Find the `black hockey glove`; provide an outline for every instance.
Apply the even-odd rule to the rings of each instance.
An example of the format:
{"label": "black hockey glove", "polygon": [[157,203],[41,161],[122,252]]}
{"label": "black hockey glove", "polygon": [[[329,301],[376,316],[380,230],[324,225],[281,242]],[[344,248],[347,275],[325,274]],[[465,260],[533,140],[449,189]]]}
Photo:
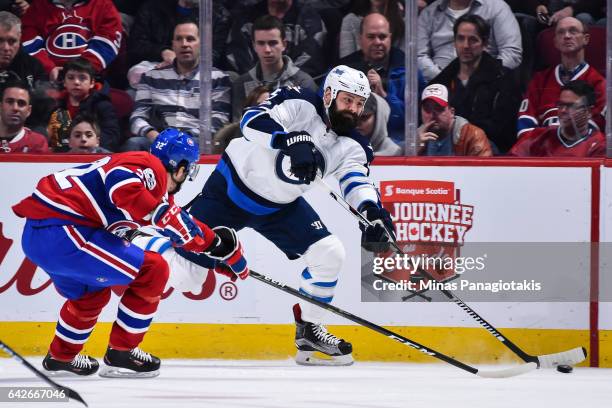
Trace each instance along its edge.
{"label": "black hockey glove", "polygon": [[359,207],[359,211],[373,225],[367,226],[360,224],[360,228],[362,232],[361,246],[367,251],[376,253],[388,251],[391,244],[391,240],[384,228],[386,228],[392,236],[392,239],[395,240],[394,226],[389,213],[387,210],[372,203],[368,202]]}
{"label": "black hockey glove", "polygon": [[299,132],[290,132],[286,134],[276,134],[273,143],[273,147],[279,149],[285,154],[290,157],[291,166],[290,171],[301,183],[309,184],[316,179],[317,171],[317,161],[315,153],[315,148],[310,134],[304,130]]}

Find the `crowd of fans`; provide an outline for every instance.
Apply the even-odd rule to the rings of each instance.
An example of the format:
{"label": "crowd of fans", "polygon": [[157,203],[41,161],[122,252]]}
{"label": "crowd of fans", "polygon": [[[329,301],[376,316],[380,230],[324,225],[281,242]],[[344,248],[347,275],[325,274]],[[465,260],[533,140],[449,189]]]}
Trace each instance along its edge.
{"label": "crowd of fans", "polygon": [[[404,149],[406,108],[404,98],[406,75],[416,75],[419,83],[417,149],[419,156],[562,156],[585,157],[605,155],[605,113],[606,109],[605,52],[591,43],[605,37],[606,0],[418,0],[417,72],[405,71],[405,0],[213,0],[211,130],[214,152],[220,153],[233,138],[241,137],[239,123],[243,109],[262,102],[279,86],[299,86],[318,93],[329,68],[340,63],[365,72],[373,91],[358,122],[358,130],[370,140],[376,155],[401,155]],[[172,126],[198,136],[200,129],[200,53],[199,0],[0,0],[0,144],[2,152],[54,152],[103,153],[146,149],[162,129]]]}

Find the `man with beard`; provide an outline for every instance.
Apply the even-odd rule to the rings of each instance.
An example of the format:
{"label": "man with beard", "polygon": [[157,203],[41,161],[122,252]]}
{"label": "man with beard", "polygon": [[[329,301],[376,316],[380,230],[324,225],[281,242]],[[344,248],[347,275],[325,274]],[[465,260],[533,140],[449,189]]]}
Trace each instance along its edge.
{"label": "man with beard", "polygon": [[152,377],[158,375],[160,359],[138,348],[153,319],[169,276],[168,263],[159,253],[141,249],[118,236],[117,231],[149,225],[157,228],[175,244],[187,251],[208,254],[226,265],[244,280],[249,272],[234,231],[225,227],[210,228],[194,219],[174,203],[173,197],[186,179],[195,177],[198,169],[199,149],[193,139],[176,129],[170,128],[159,133],[150,152],[134,152],[112,155],[89,164],[61,171],[42,178],[32,194],[13,207],[14,214],[26,219],[22,240],[23,253],[50,276],[58,292],[67,299],[60,311],[54,337],[42,366],[48,371],[66,371],[79,375],[92,375],[99,369],[99,363],[90,356],[79,354],[90,335],[103,308],[111,300],[111,286],[126,285],[127,289],[121,297],[116,320],[113,324],[101,374],[107,377]]}
{"label": "man with beard", "polygon": [[421,110],[423,124],[417,131],[419,145],[419,154],[427,156],[476,156],[485,157],[492,156],[491,146],[483,130],[469,123],[466,119],[455,115],[454,109],[449,105],[448,90],[443,84],[432,84],[425,88],[421,99],[422,103]]}
{"label": "man with beard", "polygon": [[[380,205],[378,192],[369,178],[369,165],[373,157],[373,152],[366,139],[354,130],[370,92],[368,80],[364,73],[345,66],[336,66],[326,77],[322,99],[307,89],[296,87],[279,88],[263,103],[244,111],[240,125],[244,137],[232,140],[190,211],[193,217],[211,226],[224,225],[238,230],[249,226],[274,243],[290,260],[302,258],[307,266],[300,274],[300,291],[329,304],[332,300],[345,254],[341,241],[330,233],[320,217],[301,195],[310,189],[317,177],[333,176],[338,180],[340,189],[346,200],[372,222],[373,226],[362,230],[362,246],[368,250],[385,250],[390,246],[383,226],[393,232],[393,226],[389,213]],[[301,302],[293,307],[296,324],[295,342],[298,350],[296,361],[301,364],[347,365],[352,363],[352,345],[328,332],[322,324],[324,310],[305,302]],[[214,268],[215,262],[209,257],[178,250],[185,258],[203,267]],[[322,360],[312,357],[315,350],[327,355],[332,359]]]}

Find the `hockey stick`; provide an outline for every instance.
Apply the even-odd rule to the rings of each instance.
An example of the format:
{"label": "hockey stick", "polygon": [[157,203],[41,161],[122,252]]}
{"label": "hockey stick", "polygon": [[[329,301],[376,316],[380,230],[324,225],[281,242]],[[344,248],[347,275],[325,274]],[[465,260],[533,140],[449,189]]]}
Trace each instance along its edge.
{"label": "hockey stick", "polygon": [[57,390],[64,391],[66,392],[69,398],[73,399],[82,403],[87,407],[88,405],[78,393],[69,387],[63,386],[57,383],[52,380],[46,375],[37,369],[9,346],[0,340],[0,348],[16,360],[24,365],[37,376]]}
{"label": "hockey stick", "polygon": [[[496,338],[525,362],[532,362],[537,364],[539,368],[553,368],[560,364],[575,365],[585,360],[587,356],[586,348],[582,347],[577,347],[564,352],[535,356],[528,354],[506,337],[471,308],[453,293],[447,290],[441,289],[441,293],[451,301],[457,305],[489,332],[492,336]],[[321,178],[317,177],[318,182],[329,194],[335,201],[352,214],[363,224],[367,226],[372,226],[369,220],[355,209],[342,197],[334,192],[328,184]],[[406,254],[399,246],[397,242],[386,226],[383,226],[393,248],[400,254]],[[426,271],[421,268],[414,268],[418,273],[427,278],[435,281],[437,280]],[[417,292],[410,296],[419,294]]]}
{"label": "hockey stick", "polygon": [[403,336],[348,312],[335,306],[321,302],[289,286],[274,280],[251,269],[250,276],[261,282],[290,294],[354,322],[388,337],[407,346],[452,365],[458,368],[484,378],[506,378],[524,374],[537,368],[536,362],[529,362],[510,368],[491,371],[483,371],[459,361],[453,358],[418,343]]}

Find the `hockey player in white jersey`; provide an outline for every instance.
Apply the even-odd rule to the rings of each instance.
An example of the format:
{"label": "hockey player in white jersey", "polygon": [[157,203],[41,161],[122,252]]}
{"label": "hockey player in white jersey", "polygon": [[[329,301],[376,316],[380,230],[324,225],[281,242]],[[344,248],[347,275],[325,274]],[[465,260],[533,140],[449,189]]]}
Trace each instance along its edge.
{"label": "hockey player in white jersey", "polygon": [[[336,66],[326,77],[322,99],[307,89],[288,87],[278,89],[263,103],[244,112],[240,125],[244,137],[232,140],[205,186],[202,194],[194,203],[190,211],[194,217],[212,227],[223,225],[239,230],[245,227],[253,228],[271,241],[291,259],[303,258],[307,266],[301,273],[300,291],[328,304],[332,301],[345,255],[343,246],[339,239],[330,233],[315,211],[301,196],[312,187],[317,175],[335,177],[346,200],[369,219],[373,226],[362,230],[362,246],[369,250],[384,250],[389,244],[382,224],[392,231],[393,227],[389,213],[380,206],[378,192],[369,179],[369,164],[373,157],[373,152],[367,140],[354,130],[371,90],[364,73],[345,66]],[[296,361],[301,364],[347,365],[352,363],[352,345],[328,332],[321,323],[325,310],[301,301],[293,307],[297,327],[295,341],[298,350]],[[178,248],[177,252],[192,262],[207,268],[215,268],[218,262],[206,256],[185,252]],[[312,356],[315,351],[326,354],[330,359],[319,359]]]}

